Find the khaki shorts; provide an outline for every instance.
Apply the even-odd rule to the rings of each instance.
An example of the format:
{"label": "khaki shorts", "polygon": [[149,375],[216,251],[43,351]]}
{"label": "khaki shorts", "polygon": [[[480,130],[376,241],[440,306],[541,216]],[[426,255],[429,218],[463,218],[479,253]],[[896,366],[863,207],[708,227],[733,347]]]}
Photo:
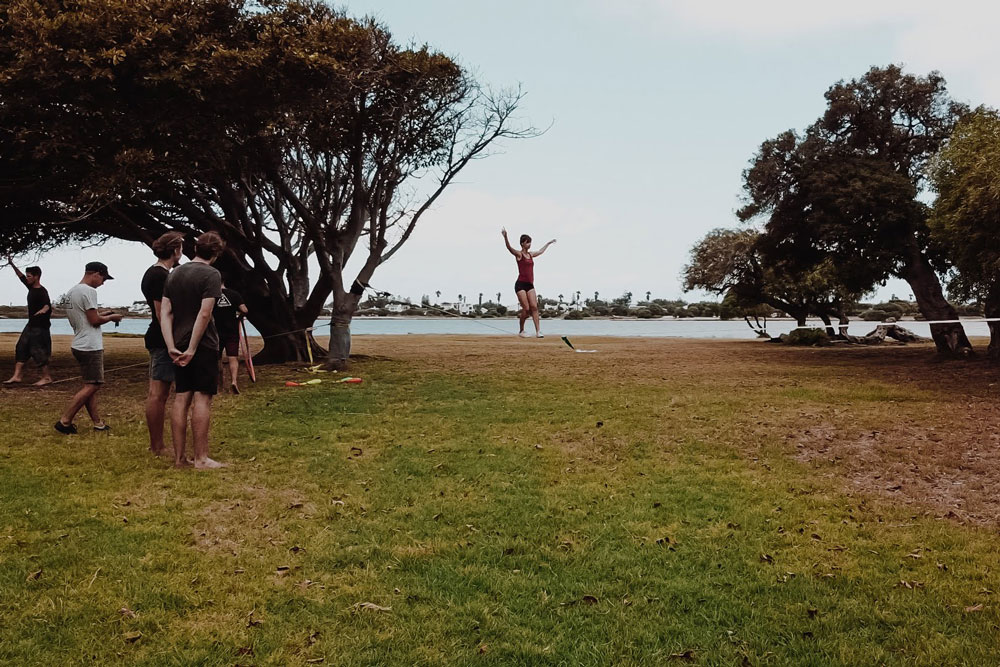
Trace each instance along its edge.
{"label": "khaki shorts", "polygon": [[79,364],[82,377],[85,384],[104,384],[104,350],[87,351],[83,351],[71,348],[71,352]]}

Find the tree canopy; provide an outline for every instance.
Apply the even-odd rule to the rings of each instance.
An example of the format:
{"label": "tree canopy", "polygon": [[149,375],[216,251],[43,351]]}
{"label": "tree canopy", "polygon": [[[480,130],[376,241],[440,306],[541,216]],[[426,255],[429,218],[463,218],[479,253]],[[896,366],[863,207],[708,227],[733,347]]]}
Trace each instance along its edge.
{"label": "tree canopy", "polygon": [[[5,251],[80,239],[121,238],[149,243],[167,229],[220,232],[229,247],[217,266],[250,303],[252,321],[266,337],[265,359],[305,358],[305,337],[278,334],[311,326],[332,293],[337,346],[331,361],[343,362],[349,350],[349,321],[376,267],[400,249],[430,205],[469,162],[488,155],[495,140],[531,136],[534,131],[512,127],[521,93],[484,90],[456,61],[425,46],[399,47],[386,27],[372,20],[355,20],[315,0],[274,0],[254,5],[237,0],[103,0],[94,3],[16,0],[0,8],[0,169]],[[356,250],[363,253],[360,271],[345,277],[345,267]]]}
{"label": "tree canopy", "polygon": [[807,268],[778,261],[763,262],[759,245],[763,237],[760,233],[750,230],[717,229],[709,233],[692,249],[690,263],[684,267],[684,286],[686,290],[703,289],[723,295],[729,306],[752,312],[762,303],[795,317],[800,325],[804,325],[807,316],[814,313],[828,323],[831,314],[843,319],[845,306],[859,297],[836,282],[829,259]]}

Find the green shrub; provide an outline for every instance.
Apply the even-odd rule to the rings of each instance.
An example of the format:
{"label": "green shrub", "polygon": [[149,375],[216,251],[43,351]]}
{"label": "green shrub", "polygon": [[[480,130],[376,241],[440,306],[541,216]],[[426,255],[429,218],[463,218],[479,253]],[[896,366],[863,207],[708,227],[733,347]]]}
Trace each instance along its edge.
{"label": "green shrub", "polygon": [[649,319],[654,317],[652,313],[650,308],[641,307],[635,310],[635,317],[643,319]]}
{"label": "green shrub", "polygon": [[568,320],[581,320],[585,317],[582,311],[571,310],[564,315],[563,319]]}
{"label": "green shrub", "polygon": [[817,345],[826,345],[830,344],[830,339],[824,329],[814,328],[808,329],[796,329],[782,337],[783,342],[792,345],[808,346]]}
{"label": "green shrub", "polygon": [[888,315],[885,311],[876,309],[872,309],[864,311],[859,315],[865,321],[884,321]]}

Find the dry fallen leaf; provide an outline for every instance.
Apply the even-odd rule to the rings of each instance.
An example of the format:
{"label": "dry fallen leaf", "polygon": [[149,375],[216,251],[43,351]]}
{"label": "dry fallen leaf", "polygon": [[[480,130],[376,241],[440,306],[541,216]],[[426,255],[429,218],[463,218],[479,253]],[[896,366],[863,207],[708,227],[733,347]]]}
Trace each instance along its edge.
{"label": "dry fallen leaf", "polygon": [[968,613],[981,612],[985,606],[981,603],[974,605],[965,607],[964,612]]}
{"label": "dry fallen leaf", "polygon": [[246,627],[255,627],[260,625],[264,622],[262,620],[254,618],[254,614],[256,610],[254,609],[249,613],[247,618]]}
{"label": "dry fallen leaf", "polygon": [[136,613],[132,610],[125,606],[118,610],[121,615],[126,618],[133,619],[137,617]]}
{"label": "dry fallen leaf", "polygon": [[672,660],[695,661],[696,659],[696,655],[695,651],[691,649],[687,649],[682,652],[670,654],[667,658]]}
{"label": "dry fallen leaf", "polygon": [[768,554],[761,554],[760,557],[760,561],[766,563],[773,564],[774,560],[772,556]]}
{"label": "dry fallen leaf", "polygon": [[478,653],[481,655],[486,653],[489,647],[485,644],[481,644],[478,648]]}
{"label": "dry fallen leaf", "polygon": [[36,571],[28,574],[25,581],[31,581],[38,580],[41,576],[43,571],[44,570],[40,569]]}
{"label": "dry fallen leaf", "polygon": [[384,607],[371,602],[357,602],[351,608],[355,611],[365,610],[370,611],[387,612],[391,611],[391,607]]}
{"label": "dry fallen leaf", "polygon": [[125,634],[123,637],[126,642],[133,643],[139,640],[143,636],[141,631],[133,631]]}
{"label": "dry fallen leaf", "polygon": [[599,601],[597,597],[592,595],[584,595],[580,600],[586,604],[593,605],[597,605]]}

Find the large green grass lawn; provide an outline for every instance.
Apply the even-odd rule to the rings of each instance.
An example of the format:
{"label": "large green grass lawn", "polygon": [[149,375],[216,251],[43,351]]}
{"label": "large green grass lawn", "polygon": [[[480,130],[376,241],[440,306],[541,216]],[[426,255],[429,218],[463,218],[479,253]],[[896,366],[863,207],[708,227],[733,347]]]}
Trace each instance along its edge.
{"label": "large green grass lawn", "polygon": [[[1000,664],[998,537],[991,522],[961,523],[919,498],[858,488],[859,467],[837,457],[804,459],[797,444],[817,422],[831,441],[857,441],[861,434],[905,426],[914,439],[986,394],[985,370],[975,368],[981,387],[963,382],[964,365],[932,363],[928,347],[907,348],[886,363],[876,351],[790,350],[754,343],[589,340],[595,355],[576,355],[558,343],[484,337],[358,337],[355,351],[369,355],[351,368],[365,383],[286,388],[283,381],[304,377],[297,368],[266,368],[242,396],[216,399],[212,456],[231,464],[220,472],[177,471],[146,453],[143,368],[114,373],[104,398],[111,434],[93,433],[82,415],[79,436],[60,436],[51,427],[75,382],[43,390],[1,390],[0,410],[0,663],[15,665],[124,664],[165,665],[545,665]],[[111,339],[108,367],[142,362],[141,340]],[[57,378],[74,374],[63,341],[57,341]],[[0,340],[0,366],[12,362],[13,338]],[[907,463],[903,450],[885,464]]]}

